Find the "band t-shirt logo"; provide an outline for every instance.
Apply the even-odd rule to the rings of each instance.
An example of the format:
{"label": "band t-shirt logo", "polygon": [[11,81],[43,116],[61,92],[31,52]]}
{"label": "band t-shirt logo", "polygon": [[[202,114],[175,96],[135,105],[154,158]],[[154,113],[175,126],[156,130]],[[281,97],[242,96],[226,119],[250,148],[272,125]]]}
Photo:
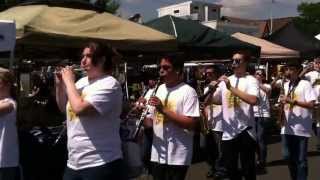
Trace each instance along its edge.
{"label": "band t-shirt logo", "polygon": [[[165,101],[162,101],[162,103],[164,106],[164,108],[166,108],[170,110],[175,112],[177,108],[176,103],[174,100],[170,100],[170,101],[166,103]],[[162,113],[158,112],[156,112],[156,124],[163,123],[167,122],[166,121],[166,119]]]}
{"label": "band t-shirt logo", "polygon": [[[310,109],[295,105],[294,106],[286,104],[284,108],[284,109],[286,120],[285,126],[281,128],[281,134],[285,134],[294,135],[298,136],[311,137],[312,127],[312,110]],[[292,93],[293,93],[293,99],[298,101],[301,102],[308,102],[315,101],[316,97],[313,89],[310,82],[309,82],[305,80],[300,80],[298,84]],[[288,97],[289,83],[291,82],[286,82],[284,85],[285,95],[287,95]]]}
{"label": "band t-shirt logo", "polygon": [[241,103],[241,99],[237,96],[236,96],[229,91],[228,91],[226,95],[227,97],[228,108],[239,108]]}
{"label": "band t-shirt logo", "polygon": [[[67,120],[73,121],[74,120],[79,120],[79,118],[74,112],[71,107],[69,100],[67,103],[66,109],[67,107]],[[81,93],[81,98],[84,99],[85,99],[86,95],[85,93]]]}
{"label": "band t-shirt logo", "polygon": [[[292,92],[292,97],[290,98],[294,101],[296,101],[300,99],[298,95],[296,94],[298,93]],[[286,105],[285,103],[285,108],[284,106],[285,110],[292,110],[295,105],[287,103]]]}

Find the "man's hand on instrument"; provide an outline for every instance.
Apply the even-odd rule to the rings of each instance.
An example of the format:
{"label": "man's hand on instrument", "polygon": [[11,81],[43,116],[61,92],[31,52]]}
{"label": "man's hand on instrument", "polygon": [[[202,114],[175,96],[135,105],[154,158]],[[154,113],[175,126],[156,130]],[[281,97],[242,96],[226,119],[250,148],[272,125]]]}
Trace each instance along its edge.
{"label": "man's hand on instrument", "polygon": [[230,90],[231,86],[230,82],[227,76],[224,75],[220,77],[219,80],[220,81],[224,81],[228,90],[229,88]]}
{"label": "man's hand on instrument", "polygon": [[66,84],[73,83],[75,82],[75,74],[74,74],[72,66],[67,66],[64,68],[62,68],[61,73],[63,82]]}
{"label": "man's hand on instrument", "polygon": [[150,97],[150,98],[148,102],[149,105],[156,107],[157,111],[161,112],[162,114],[163,110],[163,105],[161,101],[158,97],[154,96]]}
{"label": "man's hand on instrument", "polygon": [[135,108],[140,111],[146,108],[146,104],[147,100],[143,97],[142,96],[140,97],[139,98],[135,104]]}

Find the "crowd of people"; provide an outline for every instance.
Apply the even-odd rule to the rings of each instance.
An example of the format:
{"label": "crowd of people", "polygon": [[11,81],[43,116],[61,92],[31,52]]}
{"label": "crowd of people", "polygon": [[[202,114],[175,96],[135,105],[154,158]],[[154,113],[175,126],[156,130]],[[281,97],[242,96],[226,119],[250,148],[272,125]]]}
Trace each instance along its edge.
{"label": "crowd of people", "polygon": [[[206,86],[201,99],[193,87],[184,82],[184,62],[186,57],[180,54],[165,55],[161,57],[159,67],[159,79],[149,80],[149,90],[141,96],[135,104],[134,110],[146,115],[142,117],[144,127],[146,160],[148,169],[154,180],[184,180],[192,161],[192,157],[199,152],[193,152],[195,132],[200,121],[206,125],[206,142],[212,146],[207,151],[211,169],[207,176],[212,176],[216,179],[224,179],[239,180],[243,178],[247,180],[256,180],[257,170],[265,170],[267,159],[267,148],[265,128],[267,123],[270,119],[270,108],[269,99],[272,89],[280,88],[279,105],[281,115],[279,119],[279,125],[281,129],[284,156],[288,161],[288,166],[292,180],[306,180],[308,176],[308,165],[307,161],[308,139],[312,132],[312,125],[318,116],[315,106],[319,102],[320,82],[320,59],[316,58],[311,66],[304,69],[298,61],[291,61],[283,68],[283,73],[270,84],[266,83],[266,77],[263,70],[257,69],[252,76],[247,71],[251,56],[247,51],[234,52],[232,59],[232,73],[227,75],[215,66],[205,68]],[[57,69],[55,75],[55,96],[59,110],[66,113],[67,142],[68,158],[64,172],[63,180],[99,180],[112,179],[116,180],[127,179],[120,132],[121,116],[123,105],[123,92],[120,84],[112,75],[112,60],[117,53],[110,47],[104,46],[98,43],[89,43],[84,47],[80,64],[86,75],[77,81],[72,66],[66,66]],[[11,96],[14,78],[11,72],[5,69],[0,69],[0,153],[0,178],[6,180],[20,179],[17,130],[15,126],[16,118],[16,102]],[[316,122],[319,137],[320,123]]]}

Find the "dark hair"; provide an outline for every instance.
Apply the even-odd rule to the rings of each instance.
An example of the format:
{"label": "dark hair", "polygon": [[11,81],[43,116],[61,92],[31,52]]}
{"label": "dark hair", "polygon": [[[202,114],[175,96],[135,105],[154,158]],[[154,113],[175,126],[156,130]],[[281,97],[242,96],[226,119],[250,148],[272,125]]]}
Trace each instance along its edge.
{"label": "dark hair", "polygon": [[244,50],[240,50],[238,51],[237,51],[233,54],[238,54],[242,55],[244,61],[249,62],[251,59],[251,55],[250,51]]}
{"label": "dark hair", "polygon": [[113,65],[112,61],[113,57],[117,55],[117,54],[114,49],[113,49],[109,46],[105,46],[99,43],[93,42],[89,42],[85,47],[85,48],[89,48],[92,52],[92,63],[95,67],[96,66],[100,63],[103,63],[103,71],[107,71],[111,70]]}
{"label": "dark hair", "polygon": [[7,69],[3,68],[1,68],[0,71],[0,80],[4,82],[4,83],[9,85],[10,87],[10,93],[13,98],[16,98],[16,89],[17,91],[15,84],[15,78],[14,73]]}
{"label": "dark hair", "polygon": [[215,74],[216,74],[217,78],[218,77],[222,75],[222,71],[218,65],[209,65],[211,66],[208,66],[204,69],[208,70],[206,69],[213,69]]}
{"label": "dark hair", "polygon": [[172,64],[173,70],[178,71],[180,73],[184,72],[183,71],[184,66],[184,62],[185,56],[182,54],[167,54],[169,55],[162,56],[160,60],[164,59],[168,61]]}

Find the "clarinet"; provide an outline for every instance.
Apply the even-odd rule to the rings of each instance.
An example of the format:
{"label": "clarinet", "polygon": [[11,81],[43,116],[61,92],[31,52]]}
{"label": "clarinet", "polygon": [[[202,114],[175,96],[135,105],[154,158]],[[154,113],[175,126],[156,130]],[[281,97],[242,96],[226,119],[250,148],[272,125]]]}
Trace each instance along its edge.
{"label": "clarinet", "polygon": [[[149,106],[147,106],[145,110],[142,113],[138,121],[137,126],[137,127],[134,132],[133,136],[133,140],[136,140],[141,128],[143,124],[143,122],[147,115],[150,109],[149,110]],[[151,95],[152,96],[150,97],[155,96],[160,84],[160,80],[158,80],[154,90],[153,91]]]}
{"label": "clarinet", "polygon": [[[285,118],[284,105],[280,100],[279,107],[279,112],[278,121],[281,126],[284,126],[286,122]],[[286,95],[285,94],[284,85],[285,77],[282,77],[281,84],[280,93],[279,97],[282,96]]]}

